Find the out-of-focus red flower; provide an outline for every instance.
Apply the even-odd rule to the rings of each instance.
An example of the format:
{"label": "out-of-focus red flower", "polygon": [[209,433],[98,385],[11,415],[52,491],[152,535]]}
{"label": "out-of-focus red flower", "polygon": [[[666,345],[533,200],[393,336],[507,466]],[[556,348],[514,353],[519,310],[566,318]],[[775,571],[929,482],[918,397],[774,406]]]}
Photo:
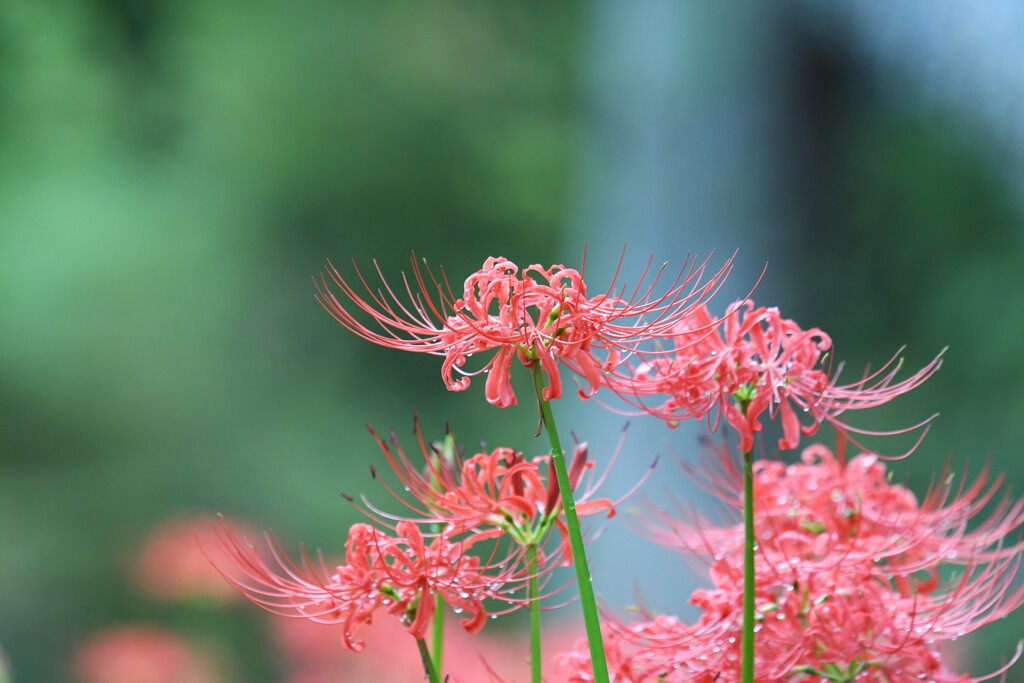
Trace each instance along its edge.
{"label": "out-of-focus red flower", "polygon": [[[294,672],[288,679],[288,683],[353,683],[361,682],[396,683],[423,679],[423,668],[415,645],[404,637],[404,629],[397,620],[383,620],[366,630],[364,656],[356,657],[338,646],[340,626],[314,623],[306,620],[278,619],[273,626],[274,640],[288,659],[287,667]],[[524,632],[490,631],[471,635],[448,620],[445,630],[444,659],[440,678],[448,676],[451,683],[479,683],[492,680],[529,681],[528,638]],[[545,626],[543,635],[545,682],[562,683],[563,679],[555,670],[555,654],[571,647],[581,630],[574,624],[556,623]]]}
{"label": "out-of-focus red flower", "polygon": [[[423,666],[415,643],[407,637],[406,629],[398,620],[388,619],[378,620],[361,634],[365,644],[364,656],[353,656],[351,652],[339,646],[342,626],[335,624],[323,624],[304,619],[275,619],[272,626],[273,637],[278,649],[287,659],[287,668],[295,672],[287,680],[291,682],[355,683],[362,682],[389,683],[422,679]],[[451,644],[466,633],[456,625],[446,631],[446,641]]]}
{"label": "out-of-focus red flower", "polygon": [[365,643],[354,636],[362,627],[369,625],[378,610],[398,617],[415,638],[424,638],[435,609],[435,594],[460,615],[460,624],[469,633],[481,630],[489,614],[483,601],[494,598],[516,605],[523,601],[512,596],[528,578],[518,567],[518,558],[488,564],[469,553],[477,539],[470,537],[453,542],[443,534],[427,541],[415,523],[399,522],[394,537],[365,523],[352,525],[346,544],[346,564],[330,569],[321,557],[316,562],[304,552],[298,565],[287,558],[273,537],[267,537],[275,567],[270,566],[248,542],[237,537],[224,525],[218,542],[231,559],[222,569],[227,580],[257,605],[280,616],[299,617],[326,624],[339,624],[342,644],[350,650],[361,651]]}
{"label": "out-of-focus red flower", "polygon": [[358,683],[360,679],[351,677],[343,672],[317,669],[301,669],[289,673],[285,679],[285,683],[350,683],[354,682]]}
{"label": "out-of-focus red flower", "polygon": [[[606,626],[602,628],[606,662],[614,683],[660,683],[665,680],[672,680],[656,674],[653,678],[640,661],[643,656],[638,647],[622,635],[621,629],[613,629]],[[559,679],[572,683],[593,683],[594,677],[588,641],[584,638],[576,641],[570,649],[559,652],[555,658]],[[675,618],[658,617],[658,621],[640,626],[632,625],[627,628],[651,630],[658,627],[659,622],[671,621],[673,626],[679,625]],[[679,638],[688,637],[681,627],[678,632],[665,640],[669,642],[676,642]]]}
{"label": "out-of-focus red flower", "polygon": [[[884,464],[871,455],[859,455],[847,463],[820,445],[805,449],[801,463],[790,465],[768,461],[755,462],[756,597],[756,670],[759,681],[783,682],[859,680],[904,683],[925,680],[941,683],[972,680],[943,666],[936,644],[953,640],[1005,616],[1024,603],[1024,587],[1013,587],[1024,555],[1024,545],[1007,543],[1005,538],[1024,524],[1024,502],[999,496],[1000,478],[989,484],[987,468],[976,480],[958,482],[948,474],[919,501],[908,489],[890,482]],[[622,680],[641,682],[695,680],[728,683],[740,680],[744,532],[741,524],[717,528],[707,521],[673,522],[662,513],[662,527],[650,533],[661,543],[708,558],[712,587],[695,591],[690,600],[703,612],[697,622],[686,625],[672,617],[654,616],[628,623],[609,622],[611,658],[624,671]],[[705,487],[735,509],[738,474],[715,458]],[[588,664],[584,647],[562,659],[579,681],[586,681]],[[974,519],[991,502],[991,516]]]}
{"label": "out-of-focus red flower", "polygon": [[[234,601],[240,597],[226,582],[210,561],[220,564],[225,557],[214,542],[216,535],[210,525],[211,516],[194,515],[168,519],[157,526],[143,540],[132,571],[135,580],[148,594],[157,599],[176,602],[203,599],[225,602]],[[240,533],[253,534],[249,527],[240,524],[236,528]]]}
{"label": "out-of-focus red flower", "polygon": [[[445,671],[451,678],[452,683],[482,683],[486,681],[530,681],[528,633],[500,633],[487,633],[471,639],[462,634],[450,640],[452,646],[446,646]],[[555,623],[545,625],[542,635],[543,680],[549,683],[562,683],[563,679],[556,670],[555,654],[568,648],[577,640],[581,625]]]}
{"label": "out-of-focus red flower", "polygon": [[95,633],[77,648],[72,664],[73,674],[78,683],[215,683],[220,680],[205,657],[174,634],[154,626],[133,625],[117,627]]}
{"label": "out-of-focus red flower", "polygon": [[[329,667],[339,671],[346,671],[345,663],[362,659],[353,657],[350,652],[338,646],[341,640],[340,626],[332,624],[324,624],[305,619],[284,619],[272,618],[270,622],[270,633],[277,650],[288,663],[298,668],[314,666]],[[393,636],[405,630],[398,621],[385,619],[376,624],[374,628],[366,631],[365,640],[371,649],[379,633],[389,632]],[[419,661],[414,644],[410,643],[409,647],[417,665]]]}
{"label": "out-of-focus red flower", "polygon": [[[488,529],[510,537],[518,545],[543,544],[551,527],[558,529],[562,539],[560,554],[568,563],[572,559],[558,485],[550,466],[550,455],[526,459],[521,452],[504,447],[462,458],[449,431],[443,443],[429,443],[424,439],[417,419],[413,429],[423,460],[412,460],[392,433],[390,443],[384,441],[371,427],[371,431],[406,495],[393,490],[382,480],[386,488],[412,515],[392,515],[371,504],[364,496],[365,512],[384,521],[413,521],[443,525],[450,535],[470,533],[478,537]],[[594,497],[617,459],[624,441],[624,432],[606,469],[599,477],[594,475],[587,444],[575,442],[568,473],[574,492],[577,514],[581,517],[602,514],[612,518],[618,504],[630,495],[646,480],[646,476],[618,501]]]}
{"label": "out-of-focus red flower", "polygon": [[[481,269],[466,278],[461,293],[455,294],[442,270],[440,281],[413,257],[411,283],[406,276],[397,292],[384,279],[377,266],[383,289],[372,289],[358,268],[354,269],[365,294],[350,285],[331,264],[317,285],[317,299],[340,324],[364,339],[391,348],[443,356],[442,377],[449,391],[466,390],[472,377],[487,372],[485,394],[488,402],[503,408],[518,402],[510,382],[510,370],[514,358],[530,367],[539,362],[547,381],[544,398],[551,401],[563,394],[559,363],[582,377],[588,386],[580,395],[592,395],[602,383],[604,374],[612,372],[643,343],[661,337],[718,289],[731,267],[731,261],[701,284],[707,263],[687,260],[665,294],[654,294],[663,269],[645,286],[650,262],[631,292],[617,295],[614,282],[603,292],[591,296],[580,271],[560,265],[519,267],[503,257],[488,257]],[[480,369],[464,369],[471,355],[497,351]],[[341,300],[332,292],[332,284],[341,294]]]}
{"label": "out-of-focus red flower", "polygon": [[[960,594],[969,582],[960,582],[943,594],[903,596],[893,585],[854,569],[840,567],[811,573],[789,583],[780,580],[759,584],[756,599],[756,680],[772,683],[809,683],[823,680],[910,683],[921,680],[942,683],[984,680],[1002,674],[1009,665],[990,675],[974,678],[952,671],[943,663],[936,641],[953,640],[991,620],[976,600],[1003,601],[1002,608],[1011,608],[1016,597],[1007,597],[1005,587],[982,596]],[[640,683],[691,681],[734,683],[740,680],[740,653],[742,610],[742,568],[731,559],[718,561],[712,569],[713,588],[694,591],[690,601],[703,611],[694,624],[684,624],[674,617],[646,615],[642,620],[607,624],[609,661],[618,673],[618,680]],[[584,641],[559,658],[573,683],[591,682],[589,655]]]}
{"label": "out-of-focus red flower", "polygon": [[[802,452],[800,462],[788,465],[771,459],[754,462],[754,525],[759,551],[765,557],[764,571],[775,574],[794,564],[802,571],[858,562],[873,564],[877,570],[906,588],[912,583],[918,591],[937,582],[935,567],[941,563],[971,567],[983,562],[1001,562],[1019,555],[1024,545],[1005,542],[1015,532],[1024,527],[1024,502],[1000,491],[1005,477],[992,475],[987,465],[973,478],[954,475],[948,468],[937,477],[921,499],[905,486],[893,483],[884,463],[872,454],[860,454],[847,462],[822,445],[812,445]],[[651,510],[643,530],[653,541],[686,553],[718,559],[742,546],[744,533],[742,523],[718,527],[705,518],[680,519],[678,513]],[[694,480],[720,500],[727,511],[743,509],[741,472],[721,454],[707,460],[707,466],[695,473]]]}
{"label": "out-of-focus red flower", "polygon": [[[940,368],[942,354],[904,380],[895,381],[903,363],[897,354],[880,368],[851,383],[840,384],[841,368],[832,373],[832,340],[819,328],[801,329],[794,321],[783,318],[777,308],[756,308],[750,299],[732,304],[723,319],[715,318],[701,305],[665,335],[667,351],[654,354],[635,366],[632,380],[614,380],[615,391],[672,425],[691,418],[707,418],[714,430],[722,418],[740,434],[740,450],[750,451],[755,433],[763,430],[762,417],[780,418],[784,434],[778,445],[784,450],[797,449],[801,435],[812,435],[825,420],[845,432],[861,432],[839,418],[845,411],[875,407],[916,388]],[[801,423],[798,413],[806,413],[811,422]],[[667,397],[660,403],[648,397]]]}
{"label": "out-of-focus red flower", "polygon": [[[922,638],[892,616],[901,616],[900,607],[885,605],[888,594],[868,581],[858,586],[842,577],[842,571],[828,573],[840,583],[818,582],[815,588],[833,591],[828,599],[812,601],[799,589],[759,592],[756,630],[755,665],[757,680],[767,683],[807,683],[855,681],[874,683],[967,683],[1003,675],[1009,665],[989,675],[975,678],[955,672],[944,662],[932,639]],[[615,680],[624,683],[681,683],[688,680],[703,683],[735,683],[740,681],[740,658],[742,591],[737,585],[695,592],[691,601],[706,610],[695,624],[686,624],[671,616],[650,616],[634,622],[610,624],[605,627],[606,652]],[[587,642],[581,639],[573,649],[558,656],[560,668],[568,683],[593,683]]]}

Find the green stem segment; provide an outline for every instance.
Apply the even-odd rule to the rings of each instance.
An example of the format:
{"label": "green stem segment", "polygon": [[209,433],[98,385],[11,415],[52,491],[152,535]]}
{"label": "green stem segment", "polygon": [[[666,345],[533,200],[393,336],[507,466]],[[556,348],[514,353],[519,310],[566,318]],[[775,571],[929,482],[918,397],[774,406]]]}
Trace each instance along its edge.
{"label": "green stem segment", "polygon": [[[446,605],[439,591],[435,596],[435,606],[432,624],[432,646],[434,667],[438,671],[443,671],[443,654],[445,611]],[[454,460],[455,445],[453,436],[450,432],[446,435],[441,455],[442,461],[438,463],[438,470],[444,467],[446,462],[450,462]],[[440,492],[443,488],[437,478],[435,469],[431,468],[431,485],[434,490]],[[436,523],[432,525],[433,532],[440,535],[444,530],[444,524]]]}
{"label": "green stem segment", "polygon": [[424,668],[426,677],[430,683],[440,683],[439,676],[425,640],[417,638],[416,641]]}
{"label": "green stem segment", "polygon": [[443,649],[444,637],[445,605],[442,597],[439,592],[435,597],[435,608],[432,625],[432,643],[433,655],[432,659],[435,669],[439,671],[443,670]]}
{"label": "green stem segment", "polygon": [[540,608],[537,548],[536,544],[530,544],[526,550],[526,557],[530,576],[528,584],[529,615],[530,629],[530,649],[531,683],[542,683],[541,623],[540,618]]}
{"label": "green stem segment", "polygon": [[585,626],[591,657],[594,683],[609,683],[609,676],[605,656],[598,612],[578,518],[564,455],[549,402],[543,398],[544,380],[540,363],[535,360],[532,369],[536,394],[544,426],[551,444],[551,461],[558,483],[567,526]]}
{"label": "green stem segment", "polygon": [[745,532],[744,555],[743,612],[741,651],[741,683],[754,683],[754,640],[755,610],[755,543],[753,507],[754,503],[753,486],[753,450],[744,452],[743,457],[744,503],[744,524]]}

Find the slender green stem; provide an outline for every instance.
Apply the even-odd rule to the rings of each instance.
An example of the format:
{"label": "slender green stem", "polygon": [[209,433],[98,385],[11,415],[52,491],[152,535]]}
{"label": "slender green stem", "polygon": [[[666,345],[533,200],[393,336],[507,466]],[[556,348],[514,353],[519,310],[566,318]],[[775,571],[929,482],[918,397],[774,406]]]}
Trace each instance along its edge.
{"label": "slender green stem", "polygon": [[744,501],[744,525],[745,529],[743,601],[741,683],[754,683],[754,639],[755,609],[755,543],[753,507],[754,503],[753,488],[753,450],[744,452],[743,457]]}
{"label": "slender green stem", "polygon": [[[436,670],[443,671],[443,657],[445,610],[446,605],[440,593],[436,593],[435,598],[435,608],[432,623],[432,641],[433,659]],[[443,488],[437,477],[436,472],[445,466],[446,462],[450,462],[454,460],[455,445],[454,438],[449,431],[442,446],[441,460],[438,464],[438,469],[431,468],[431,488],[440,492]],[[441,523],[436,523],[432,525],[433,533],[442,534],[445,525]]]}
{"label": "slender green stem", "polygon": [[544,380],[539,361],[535,361],[533,368],[534,384],[544,426],[548,435],[551,447],[551,463],[556,475],[565,515],[585,626],[591,657],[594,683],[610,683],[601,632],[600,621],[572,490],[561,445],[550,404],[543,396]]}
{"label": "slender green stem", "polygon": [[432,639],[433,661],[435,668],[439,671],[443,670],[443,650],[444,636],[445,604],[439,592],[435,597],[435,608],[432,625]]}
{"label": "slender green stem", "polygon": [[531,683],[541,683],[542,679],[541,625],[540,618],[539,581],[537,574],[538,570],[537,549],[536,544],[530,544],[526,550],[526,557],[530,576],[528,584],[529,615],[530,625],[530,649]]}
{"label": "slender green stem", "polygon": [[430,683],[440,683],[439,675],[432,658],[425,640],[417,638],[416,641],[424,668],[426,677]]}

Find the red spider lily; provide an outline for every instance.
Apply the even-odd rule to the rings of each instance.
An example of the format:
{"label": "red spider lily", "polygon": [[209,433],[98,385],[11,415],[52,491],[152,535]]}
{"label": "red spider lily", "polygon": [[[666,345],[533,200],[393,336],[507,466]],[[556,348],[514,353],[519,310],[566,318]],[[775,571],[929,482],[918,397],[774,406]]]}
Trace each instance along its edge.
{"label": "red spider lily", "polygon": [[[778,446],[784,450],[797,449],[801,435],[812,435],[825,420],[844,432],[871,433],[854,428],[838,418],[844,411],[878,406],[917,387],[940,368],[941,354],[911,376],[896,382],[903,361],[896,355],[875,372],[866,373],[859,381],[840,385],[841,369],[831,372],[832,339],[819,328],[801,329],[794,321],[783,318],[777,308],[756,308],[750,299],[734,303],[721,320],[712,316],[704,306],[694,310],[665,336],[674,345],[670,352],[658,353],[637,366],[631,380],[613,382],[616,391],[672,425],[689,418],[707,418],[714,431],[722,418],[740,434],[740,449],[748,452],[753,446],[753,435],[763,429],[762,416],[781,419],[783,434]],[[644,396],[668,395],[661,404],[645,405]],[[811,423],[801,424],[797,412],[808,413]]]}
{"label": "red spider lily", "polygon": [[[989,675],[973,678],[943,668],[935,641],[953,640],[1006,612],[1020,602],[1019,597],[1007,597],[1007,576],[997,583],[983,582],[984,588],[969,596],[964,591],[970,580],[957,581],[949,593],[903,597],[892,584],[872,576],[864,564],[807,573],[791,584],[787,579],[759,583],[756,599],[756,680],[774,683],[863,680],[908,683],[923,680],[945,683],[984,680],[1004,673],[1008,665]],[[616,663],[618,680],[639,683],[690,681],[733,683],[740,680],[740,651],[742,612],[742,567],[730,558],[717,561],[710,572],[714,588],[694,591],[690,601],[703,611],[697,622],[688,625],[671,616],[653,616],[644,612],[641,620],[625,624],[611,619],[606,626],[610,662]],[[562,664],[574,672],[573,683],[589,682],[589,660],[585,645],[561,657]],[[1002,601],[998,612],[978,616],[984,605]]]}
{"label": "red spider lily", "polygon": [[[562,382],[558,366],[560,362],[584,379],[589,388],[579,392],[584,398],[596,392],[606,373],[612,372],[644,342],[661,337],[717,291],[731,267],[731,259],[701,285],[707,263],[687,260],[665,294],[654,294],[664,267],[645,285],[650,261],[630,294],[616,294],[614,279],[605,292],[590,297],[581,272],[561,265],[520,267],[501,257],[488,257],[480,270],[466,278],[462,293],[455,294],[442,270],[440,281],[413,257],[411,282],[404,274],[402,286],[396,293],[375,264],[384,290],[373,290],[356,266],[356,276],[366,294],[351,286],[331,264],[316,284],[318,301],[343,326],[363,338],[382,346],[443,356],[442,377],[448,390],[465,391],[474,375],[488,373],[485,392],[488,402],[503,408],[518,402],[509,380],[513,358],[530,367],[540,362],[548,385],[543,394],[546,401],[562,396]],[[498,351],[482,368],[470,371],[463,369],[470,355],[492,350]],[[336,298],[328,278],[343,296]],[[361,323],[357,311],[370,319]]]}
{"label": "red spider lily", "polygon": [[[423,437],[418,420],[414,420],[414,431],[423,459],[412,460],[392,433],[389,444],[369,428],[411,502],[382,481],[386,489],[412,513],[412,517],[392,515],[376,507],[363,497],[364,512],[383,521],[411,520],[442,525],[449,536],[470,533],[479,540],[487,536],[508,535],[519,545],[542,544],[552,526],[558,530],[562,539],[560,554],[569,562],[572,556],[565,523],[561,515],[562,505],[558,484],[551,469],[549,454],[526,459],[521,452],[503,447],[462,459],[456,448],[450,430],[443,445],[428,444]],[[586,443],[575,443],[568,473],[575,497],[577,514],[581,517],[603,514],[610,518],[616,514],[616,506],[635,492],[653,471],[653,466],[643,478],[618,501],[593,496],[609,474],[621,451],[625,435],[624,431],[605,472],[595,477]]]}
{"label": "red spider lily", "polygon": [[[992,477],[987,465],[972,482],[965,476],[957,478],[947,470],[932,485],[920,501],[907,487],[891,483],[885,464],[872,454],[860,454],[848,462],[820,444],[804,449],[800,463],[790,465],[763,459],[754,463],[754,528],[767,575],[791,570],[787,567],[827,569],[841,563],[870,562],[876,575],[895,581],[904,593],[929,590],[938,580],[935,569],[940,563],[967,566],[1008,560],[1020,556],[1024,544],[1004,545],[1004,539],[1024,527],[1024,502],[999,493],[1004,477]],[[675,511],[693,519],[688,524],[669,512],[653,510],[648,520],[661,520],[662,526],[650,525],[644,530],[655,542],[684,552],[717,559],[743,546],[743,524],[721,527],[683,510]],[[742,508],[740,474],[720,452],[693,478],[732,511]],[[928,575],[914,582],[908,579],[920,571]]]}
{"label": "red spider lily", "polygon": [[[953,640],[1005,616],[1024,603],[1024,587],[1013,588],[1024,554],[1024,544],[1004,544],[1004,537],[1024,526],[1024,502],[997,498],[1001,477],[990,483],[987,467],[975,481],[955,484],[947,475],[919,501],[908,489],[890,482],[884,464],[871,455],[858,455],[848,463],[820,445],[806,448],[800,463],[792,465],[762,461],[755,463],[756,595],[756,669],[759,681],[859,680],[909,682],[917,680],[946,681],[976,680],[944,670],[934,643]],[[712,588],[695,591],[690,599],[703,613],[692,626],[661,616],[632,623],[608,621],[632,681],[740,680],[744,533],[741,525],[714,527],[707,522],[676,523],[662,511],[665,527],[649,532],[658,542],[709,558]],[[734,509],[740,505],[736,492],[740,474],[714,457],[704,486]],[[566,659],[584,674],[580,651]],[[973,519],[992,502],[990,517]],[[939,571],[950,566],[959,567],[959,575]]]}
{"label": "red spider lily", "polygon": [[219,533],[220,545],[230,558],[229,567],[219,567],[226,580],[254,603],[273,614],[305,618],[315,622],[343,625],[342,642],[346,648],[359,652],[365,644],[353,638],[358,629],[369,624],[379,609],[400,618],[412,635],[422,640],[434,614],[436,594],[463,617],[459,623],[468,633],[481,630],[489,613],[483,602],[490,598],[520,604],[510,596],[530,578],[515,569],[513,560],[489,564],[467,553],[476,541],[472,537],[454,543],[442,534],[428,543],[415,523],[400,522],[393,537],[365,523],[351,526],[346,544],[346,563],[331,570],[321,556],[314,560],[303,551],[300,562],[289,560],[273,537],[266,535],[272,562],[268,563],[252,545],[234,535],[225,523]]}

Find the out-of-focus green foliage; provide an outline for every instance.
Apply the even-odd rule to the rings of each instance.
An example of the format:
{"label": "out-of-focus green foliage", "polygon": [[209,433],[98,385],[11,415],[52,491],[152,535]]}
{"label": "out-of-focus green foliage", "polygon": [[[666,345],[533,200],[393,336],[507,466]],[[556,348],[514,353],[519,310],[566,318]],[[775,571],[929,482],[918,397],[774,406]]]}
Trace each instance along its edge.
{"label": "out-of-focus green foliage", "polygon": [[[345,333],[315,304],[311,279],[330,257],[340,266],[377,257],[390,275],[406,267],[411,250],[456,274],[473,268],[492,252],[534,261],[552,258],[569,190],[569,153],[575,137],[573,7],[384,6],[335,3],[86,2],[82,3],[10,2],[0,8],[0,457],[0,606],[0,637],[21,681],[64,680],[71,646],[95,625],[159,615],[123,577],[139,536],[159,518],[181,509],[225,512],[273,526],[293,548],[301,540],[337,552],[352,513],[339,494],[369,488],[368,462],[377,454],[363,424],[406,432],[418,407],[428,431],[440,433],[447,418],[467,442],[505,439],[514,427],[485,423],[493,415],[478,396],[447,395],[435,364],[374,348]],[[273,680],[255,638],[242,679]],[[237,624],[260,621],[247,612]]]}
{"label": "out-of-focus green foliage", "polygon": [[[420,409],[426,433],[439,434],[449,418],[462,442],[508,443],[536,453],[536,414],[528,403],[497,416],[476,385],[463,395],[444,392],[436,363],[362,343],[339,327],[315,304],[311,279],[329,258],[348,273],[350,259],[397,277],[412,250],[459,279],[495,253],[523,263],[544,262],[579,246],[561,244],[576,196],[580,144],[590,116],[583,42],[588,10],[576,4],[266,2],[9,0],[0,5],[0,585],[0,638],[19,682],[66,680],[72,646],[94,627],[149,618],[228,647],[237,681],[278,681],[280,665],[264,646],[263,618],[254,611],[175,610],[146,601],[126,577],[139,539],[158,520],[180,511],[222,512],[273,527],[290,550],[301,540],[337,554],[353,514],[340,495],[372,488],[367,464],[378,456],[363,424],[408,434],[413,410]],[[803,187],[799,272],[768,275],[800,279],[803,310],[791,316],[832,333],[851,370],[909,343],[908,365],[917,367],[947,342],[951,347],[943,371],[899,409],[912,418],[943,411],[931,438],[907,467],[919,484],[948,456],[979,462],[989,453],[1020,482],[1024,469],[1012,449],[1024,442],[1022,371],[1015,343],[1023,334],[1020,223],[990,162],[995,154],[963,141],[957,119],[909,115],[898,106],[904,93],[872,91],[841,117],[830,175]],[[994,652],[1010,652],[1021,616],[990,641]]]}

